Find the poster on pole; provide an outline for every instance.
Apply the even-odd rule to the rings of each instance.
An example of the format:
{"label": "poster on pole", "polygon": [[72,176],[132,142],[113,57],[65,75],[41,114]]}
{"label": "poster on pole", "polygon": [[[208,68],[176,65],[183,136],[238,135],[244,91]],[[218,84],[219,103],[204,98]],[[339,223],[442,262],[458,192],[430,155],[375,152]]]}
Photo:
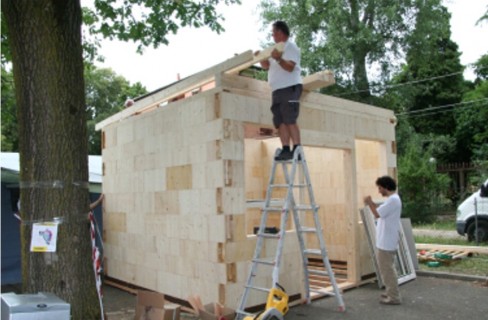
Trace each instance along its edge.
{"label": "poster on pole", "polygon": [[58,222],[44,222],[40,223],[33,223],[30,251],[33,252],[56,252],[56,247],[58,228]]}

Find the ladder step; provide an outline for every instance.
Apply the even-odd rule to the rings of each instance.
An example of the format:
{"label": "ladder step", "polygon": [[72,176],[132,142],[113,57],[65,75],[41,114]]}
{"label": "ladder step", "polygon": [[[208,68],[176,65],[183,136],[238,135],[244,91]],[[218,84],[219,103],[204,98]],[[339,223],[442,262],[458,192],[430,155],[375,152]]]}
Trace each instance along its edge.
{"label": "ladder step", "polygon": [[308,273],[311,274],[316,275],[329,276],[329,273],[327,271],[311,269],[307,269]]}
{"label": "ladder step", "polygon": [[335,296],[337,295],[333,292],[325,291],[317,289],[312,289],[311,287],[310,292],[317,293],[322,295],[331,296]]}
{"label": "ladder step", "polygon": [[262,209],[264,210],[262,211],[275,212],[282,212],[283,210],[283,208],[281,207],[266,207]]}
{"label": "ladder step", "polygon": [[293,185],[285,184],[272,184],[271,187],[276,188],[287,188],[291,186],[292,187],[298,188],[302,188],[307,187],[307,184],[291,184]]}
{"label": "ladder step", "polygon": [[322,255],[322,251],[319,249],[305,249],[304,252],[305,254],[320,255],[320,256]]}
{"label": "ladder step", "polygon": [[258,233],[257,236],[259,237],[271,239],[278,239],[280,238],[280,234],[278,233]]}
{"label": "ladder step", "polygon": [[257,259],[252,259],[252,262],[255,263],[267,265],[274,266],[276,264],[274,260]]}
{"label": "ladder step", "polygon": [[319,208],[318,206],[304,205],[296,205],[295,208],[297,210],[314,210]]}
{"label": "ladder step", "polygon": [[317,229],[313,227],[301,227],[300,232],[309,233],[316,233],[317,231]]}
{"label": "ladder step", "polygon": [[249,289],[252,289],[260,291],[269,293],[270,291],[271,290],[267,288],[257,287],[248,285],[244,286]]}

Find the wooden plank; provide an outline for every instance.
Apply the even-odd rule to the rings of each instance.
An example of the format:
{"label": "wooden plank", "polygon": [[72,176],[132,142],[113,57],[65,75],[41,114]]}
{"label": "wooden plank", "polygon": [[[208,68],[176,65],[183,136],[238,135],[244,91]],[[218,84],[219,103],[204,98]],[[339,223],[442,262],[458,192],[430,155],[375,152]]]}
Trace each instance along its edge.
{"label": "wooden plank", "polygon": [[324,70],[311,75],[307,76],[303,78],[303,89],[307,91],[312,91],[317,89],[326,87],[335,84],[335,80],[333,72],[329,70]]}
{"label": "wooden plank", "polygon": [[303,145],[323,148],[344,149],[354,149],[354,141],[353,137],[342,134],[331,132],[325,132],[309,130],[301,128],[301,139]]}
{"label": "wooden plank", "polygon": [[275,49],[280,52],[284,51],[285,42],[281,42],[260,51],[259,54],[255,55],[252,60],[235,67],[224,72],[227,74],[237,74],[238,72],[248,68],[257,63],[261,62],[261,61],[269,59],[271,56],[272,51]]}
{"label": "wooden plank", "polygon": [[100,122],[96,125],[95,129],[99,130],[114,122],[119,121],[133,115],[138,114],[149,108],[155,107],[161,103],[180,95],[185,92],[198,87],[215,79],[215,76],[230,69],[243,65],[247,62],[254,61],[255,58],[251,50],[249,50],[223,62],[204,70],[178,82],[162,90],[137,101],[135,103],[132,107],[127,108],[120,112]]}

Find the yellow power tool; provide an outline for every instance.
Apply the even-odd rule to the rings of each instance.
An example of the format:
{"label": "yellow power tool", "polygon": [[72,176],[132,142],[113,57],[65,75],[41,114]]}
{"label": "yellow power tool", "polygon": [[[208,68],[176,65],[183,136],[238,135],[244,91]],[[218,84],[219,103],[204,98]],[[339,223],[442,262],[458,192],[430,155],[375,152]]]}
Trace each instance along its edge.
{"label": "yellow power tool", "polygon": [[271,289],[267,299],[266,306],[265,310],[258,314],[254,316],[248,316],[243,319],[245,320],[283,320],[285,315],[289,309],[288,302],[289,298],[284,289],[277,282],[275,287]]}

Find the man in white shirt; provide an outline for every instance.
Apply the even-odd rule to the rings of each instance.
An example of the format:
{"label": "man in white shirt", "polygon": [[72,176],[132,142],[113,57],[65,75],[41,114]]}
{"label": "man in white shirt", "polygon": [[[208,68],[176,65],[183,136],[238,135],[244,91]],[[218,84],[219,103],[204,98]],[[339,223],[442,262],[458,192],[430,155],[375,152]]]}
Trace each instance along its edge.
{"label": "man in white shirt", "polygon": [[[299,113],[299,102],[303,87],[302,84],[300,61],[300,49],[289,39],[290,33],[289,29],[286,23],[282,21],[276,21],[273,25],[272,33],[275,43],[285,42],[284,51],[280,52],[275,49],[271,55],[272,59],[261,61],[261,66],[268,71],[268,82],[272,90],[272,103],[271,110],[273,114],[273,124],[278,130],[279,136],[283,147],[281,152],[274,160],[289,160],[293,158],[293,154],[300,143],[300,132],[297,124],[297,120]],[[290,149],[290,142],[293,142],[293,150]]]}
{"label": "man in white shirt", "polygon": [[399,241],[400,223],[402,204],[400,197],[396,192],[396,184],[395,180],[388,176],[384,176],[377,179],[376,183],[379,193],[388,199],[378,207],[372,200],[370,195],[364,199],[365,204],[368,205],[377,220],[376,233],[377,258],[380,271],[386,289],[385,293],[381,295],[380,302],[381,304],[397,305],[401,303],[401,299],[398,287],[398,278],[394,262],[394,260]]}

